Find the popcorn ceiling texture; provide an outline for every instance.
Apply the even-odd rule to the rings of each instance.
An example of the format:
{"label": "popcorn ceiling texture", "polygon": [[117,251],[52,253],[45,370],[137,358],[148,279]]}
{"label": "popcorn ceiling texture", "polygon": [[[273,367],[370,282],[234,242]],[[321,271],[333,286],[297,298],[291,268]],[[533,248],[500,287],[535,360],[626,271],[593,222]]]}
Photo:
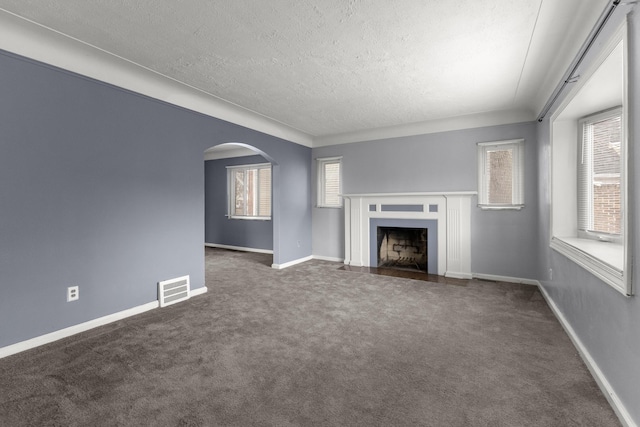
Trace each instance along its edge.
{"label": "popcorn ceiling texture", "polygon": [[541,85],[549,80],[553,87],[575,53],[566,36],[577,34],[578,45],[591,26],[586,24],[604,8],[603,0],[547,2],[540,0],[510,0],[405,1],[398,4],[384,0],[360,1],[329,0],[317,1],[280,0],[192,1],[159,0],[121,1],[98,0],[0,0],[1,8],[129,60],[218,97],[312,135],[328,135],[478,113],[509,110],[529,111],[532,119],[550,91],[541,90]]}

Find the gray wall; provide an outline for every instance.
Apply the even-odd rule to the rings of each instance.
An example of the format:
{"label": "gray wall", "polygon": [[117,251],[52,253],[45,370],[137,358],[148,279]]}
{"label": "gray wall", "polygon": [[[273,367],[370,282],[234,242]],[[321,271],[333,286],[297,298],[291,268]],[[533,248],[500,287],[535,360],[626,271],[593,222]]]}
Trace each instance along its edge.
{"label": "gray wall", "polygon": [[[540,259],[539,277],[543,286],[571,326],[637,424],[640,424],[640,304],[637,296],[627,298],[562,255],[549,248],[550,224],[550,125],[548,117],[539,126],[540,144],[538,148],[540,187],[539,199]],[[638,277],[638,254],[640,238],[640,200],[637,196],[640,185],[640,175],[635,165],[640,164],[640,152],[637,148],[640,117],[640,20],[635,9],[629,20],[629,91],[628,95],[630,131],[628,137],[630,152],[630,177],[631,209],[633,233],[631,237],[635,272],[634,276]],[[618,14],[611,20],[590,56],[595,55],[624,18]],[[638,280],[634,279],[635,294],[639,292]],[[587,67],[593,62],[588,58],[582,66]],[[553,280],[549,280],[549,268],[553,269]]]}
{"label": "gray wall", "polygon": [[[520,211],[483,211],[476,207],[477,199],[473,200],[471,220],[472,242],[472,272],[530,279],[537,278],[537,256],[536,245],[538,237],[536,224],[538,220],[537,175],[537,136],[535,123],[517,124],[471,129],[384,140],[345,144],[312,149],[313,158],[336,156],[343,156],[343,193],[462,191],[477,191],[477,159],[476,142],[525,138],[525,207]],[[316,208],[313,212],[313,254],[333,258],[344,258],[344,209]],[[313,190],[315,198],[315,184]]]}
{"label": "gray wall", "polygon": [[[18,342],[116,312],[157,300],[157,281],[189,273],[194,289],[204,285],[204,149],[221,143],[240,142],[251,144],[266,153],[278,164],[274,168],[274,263],[283,263],[311,255],[310,149],[290,142],[173,106],[4,52],[0,52],[0,282],[0,347]],[[66,303],[66,287],[80,286],[80,301]]]}
{"label": "gray wall", "polygon": [[[179,108],[0,51],[0,345],[1,347],[156,300],[157,281],[190,273],[194,287],[203,287],[204,185],[203,150],[225,142],[243,142],[259,148],[276,161],[273,170],[274,203],[273,232],[274,263],[285,263],[311,254],[312,229],[315,255],[344,258],[342,209],[322,209],[312,208],[313,158],[343,155],[344,192],[476,190],[476,142],[517,138],[526,138],[525,208],[519,212],[472,211],[472,272],[539,279],[637,422],[640,423],[640,332],[640,304],[637,297],[626,298],[549,248],[549,120],[538,125],[531,123],[458,131],[395,139],[390,147],[385,140],[310,149],[270,136]],[[636,123],[640,123],[640,21],[634,13],[630,23],[630,146],[633,166],[640,160],[640,150],[636,150]],[[640,198],[633,197],[633,248],[636,255],[640,238]],[[80,285],[80,301],[65,303],[66,287]],[[632,167],[631,180],[634,190],[640,186],[640,174]],[[548,268],[554,269],[554,280],[548,280]],[[613,18],[607,32],[619,22]]]}
{"label": "gray wall", "polygon": [[247,248],[273,250],[273,220],[243,220],[227,218],[227,166],[269,163],[263,156],[248,156],[243,157],[205,161],[205,243],[228,245]]}

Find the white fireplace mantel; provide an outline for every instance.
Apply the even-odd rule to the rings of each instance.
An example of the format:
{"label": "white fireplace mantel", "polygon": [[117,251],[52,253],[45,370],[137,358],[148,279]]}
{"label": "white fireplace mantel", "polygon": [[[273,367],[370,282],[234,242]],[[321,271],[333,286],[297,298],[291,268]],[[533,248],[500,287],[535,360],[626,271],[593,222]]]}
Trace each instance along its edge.
{"label": "white fireplace mantel", "polygon": [[438,275],[459,278],[471,278],[471,233],[470,226],[471,198],[478,194],[474,191],[454,192],[390,193],[343,194],[345,211],[345,264],[355,266],[370,266],[370,219],[381,219],[436,220],[438,233],[437,245],[438,251]]}

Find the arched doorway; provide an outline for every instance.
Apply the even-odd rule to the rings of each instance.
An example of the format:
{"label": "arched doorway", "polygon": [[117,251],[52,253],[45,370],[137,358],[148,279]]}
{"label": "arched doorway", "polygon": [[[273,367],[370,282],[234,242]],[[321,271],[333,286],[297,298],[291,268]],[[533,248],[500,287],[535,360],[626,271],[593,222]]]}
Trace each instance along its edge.
{"label": "arched doorway", "polygon": [[[279,175],[278,164],[270,155],[251,145],[237,142],[230,142],[216,145],[204,151],[205,181],[205,233],[204,240],[206,246],[273,254],[272,265],[278,258],[278,196],[277,192]],[[254,207],[257,211],[240,213],[236,212],[237,207],[248,209],[247,206]],[[269,190],[268,206],[265,202],[265,187]],[[244,194],[235,186],[238,181],[239,176],[240,186],[244,190]],[[238,193],[241,199],[238,205],[235,198]],[[247,176],[247,182],[242,181],[242,176]],[[268,217],[264,212],[268,209]]]}

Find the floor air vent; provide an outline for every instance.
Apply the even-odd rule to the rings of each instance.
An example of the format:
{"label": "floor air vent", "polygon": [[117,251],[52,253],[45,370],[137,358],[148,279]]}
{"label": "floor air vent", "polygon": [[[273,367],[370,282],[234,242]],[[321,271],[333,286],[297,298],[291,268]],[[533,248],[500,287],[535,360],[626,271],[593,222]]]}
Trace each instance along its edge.
{"label": "floor air vent", "polygon": [[160,307],[162,307],[182,301],[187,300],[190,296],[190,282],[189,275],[180,277],[159,282],[158,284],[158,288]]}

